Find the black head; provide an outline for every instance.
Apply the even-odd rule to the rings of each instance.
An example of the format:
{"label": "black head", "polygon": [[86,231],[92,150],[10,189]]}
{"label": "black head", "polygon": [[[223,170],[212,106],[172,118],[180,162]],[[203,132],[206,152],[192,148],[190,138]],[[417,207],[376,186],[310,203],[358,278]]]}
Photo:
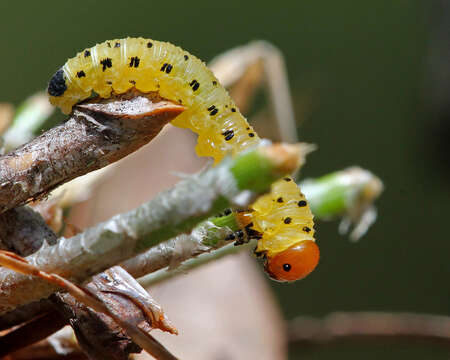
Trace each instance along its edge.
{"label": "black head", "polygon": [[54,74],[50,80],[47,91],[49,95],[56,97],[62,96],[67,89],[66,81],[65,81],[64,77],[64,73],[61,67],[55,74]]}

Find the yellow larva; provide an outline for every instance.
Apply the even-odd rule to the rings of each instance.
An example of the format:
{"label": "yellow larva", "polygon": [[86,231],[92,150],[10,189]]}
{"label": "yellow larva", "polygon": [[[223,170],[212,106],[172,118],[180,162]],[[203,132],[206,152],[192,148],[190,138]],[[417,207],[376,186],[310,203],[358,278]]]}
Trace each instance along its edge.
{"label": "yellow larva", "polygon": [[313,216],[310,210],[307,200],[291,177],[286,177],[273,184],[270,192],[258,198],[255,203],[251,205],[249,213],[244,215],[247,219],[242,220],[242,215],[238,217],[244,225],[251,222],[251,228],[261,234],[255,253],[264,255],[267,259],[265,267],[270,276],[279,281],[292,281],[304,278],[316,267],[319,259],[319,250],[315,242]]}
{"label": "yellow larva", "polygon": [[[228,153],[234,155],[249,147],[257,145],[261,140],[239,111],[226,91],[202,61],[184,50],[169,43],[143,38],[127,38],[106,41],[84,50],[66,62],[64,66],[56,72],[49,82],[48,91],[50,102],[67,114],[71,112],[74,105],[90,97],[93,91],[105,99],[114,94],[122,94],[133,88],[145,93],[157,91],[161,97],[180,103],[188,109],[172,121],[173,125],[190,129],[199,135],[196,149],[198,156],[212,156],[217,163]],[[314,245],[312,215],[306,202],[304,206],[294,205],[305,200],[301,197],[298,187],[289,177],[290,181],[281,180],[274,184],[271,193],[258,199],[248,214],[255,230],[263,234],[262,238],[258,242],[258,252],[263,252],[267,257],[266,269],[275,279],[291,281],[305,276],[314,268],[310,265],[307,272],[302,266],[297,266],[297,259],[305,264],[305,253],[311,258],[310,251],[301,250],[298,246],[313,243],[308,248]],[[269,266],[281,261],[281,268]],[[318,260],[318,249],[314,254],[315,264]],[[302,256],[294,255],[300,252]],[[282,202],[276,200],[282,198]]]}
{"label": "yellow larva", "polygon": [[173,125],[190,128],[200,136],[196,150],[199,156],[212,156],[218,161],[231,150],[233,154],[259,142],[259,138],[243,117],[225,90],[202,61],[178,47],[168,43],[141,38],[128,38],[107,41],[79,53],[65,64],[50,80],[48,91],[51,103],[61,108],[64,113],[69,113],[74,105],[91,96],[92,90],[104,98],[108,98],[112,92],[120,94],[134,88],[142,92],[158,91],[162,97],[179,102],[188,108],[173,121]]}

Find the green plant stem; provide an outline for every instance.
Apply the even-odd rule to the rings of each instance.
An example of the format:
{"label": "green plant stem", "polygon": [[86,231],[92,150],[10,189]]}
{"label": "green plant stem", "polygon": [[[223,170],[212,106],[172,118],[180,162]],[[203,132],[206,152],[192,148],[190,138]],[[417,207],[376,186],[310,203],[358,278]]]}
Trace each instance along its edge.
{"label": "green plant stem", "polygon": [[[224,241],[229,234],[240,229],[234,212],[228,215],[214,218],[208,223],[200,223],[192,233],[172,243],[171,241],[160,245],[139,256],[141,260],[140,265],[135,258],[130,261],[134,261],[131,273],[136,276],[144,276],[138,280],[145,288],[222,257],[233,254],[245,249],[254,248],[256,240],[242,246],[235,246]],[[322,220],[342,215],[351,210],[355,203],[355,199],[363,193],[364,189],[374,190],[381,181],[366,170],[354,167],[332,173],[316,179],[309,179],[299,185],[305,194],[316,217]],[[179,245],[184,242],[186,244],[183,248],[190,249],[181,255],[175,248],[174,243]],[[218,227],[212,227],[211,223]]]}
{"label": "green plant stem", "polygon": [[383,188],[381,180],[367,170],[357,167],[352,167],[334,172],[318,178],[304,180],[299,185],[308,200],[310,204],[311,210],[316,217],[320,219],[326,219],[333,218],[347,214],[360,212],[372,204],[381,193]]}
{"label": "green plant stem", "polygon": [[[185,265],[185,261],[192,260],[196,257],[206,253],[210,253],[212,259],[224,255],[216,254],[217,250],[231,242],[225,239],[239,229],[234,213],[228,215],[216,217],[207,220],[197,225],[190,234],[181,234],[174,238],[155,246],[143,253],[121,264],[129,273],[135,277],[140,277],[145,275],[165,268],[174,269],[183,263],[183,268]],[[238,251],[238,248],[233,246],[234,252]],[[192,261],[193,266],[197,266],[195,261]]]}

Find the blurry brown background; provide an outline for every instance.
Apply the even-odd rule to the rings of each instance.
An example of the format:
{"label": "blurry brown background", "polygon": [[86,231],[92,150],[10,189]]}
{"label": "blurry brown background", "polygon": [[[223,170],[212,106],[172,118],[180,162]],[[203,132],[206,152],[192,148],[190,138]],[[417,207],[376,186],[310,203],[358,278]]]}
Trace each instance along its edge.
{"label": "blurry brown background", "polygon": [[[301,140],[319,144],[319,150],[310,156],[303,176],[317,176],[355,164],[368,168],[383,179],[386,189],[378,203],[379,219],[360,243],[353,244],[337,233],[337,222],[321,223],[316,226],[322,256],[319,268],[304,281],[289,285],[276,284],[265,279],[246,262],[239,271],[247,272],[248,282],[255,276],[253,294],[275,313],[255,316],[254,330],[265,326],[277,332],[282,328],[269,320],[277,316],[262,281],[271,287],[285,320],[300,315],[323,315],[336,310],[350,311],[369,310],[449,314],[450,241],[448,228],[449,182],[449,59],[449,9],[446,1],[391,0],[365,1],[334,0],[273,2],[213,1],[119,1],[97,2],[84,0],[75,2],[61,1],[19,2],[1,1],[0,6],[0,31],[4,48],[0,60],[0,101],[18,103],[28,95],[43,88],[53,72],[77,51],[107,39],[129,36],[140,36],[173,42],[206,60],[230,48],[255,39],[265,39],[276,45],[285,54]],[[101,192],[102,205],[85,205],[91,217],[82,221],[93,221],[144,201],[154,192],[177,180],[169,171],[191,171],[201,164],[189,155],[172,170],[163,151],[153,156],[148,148],[146,155],[136,154],[132,161],[145,163],[145,174],[125,163],[126,182],[115,176]],[[310,349],[289,346],[289,356],[293,359],[379,359],[448,359],[448,349],[433,344],[379,343],[342,344]],[[193,138],[184,133],[183,142],[167,141],[166,147],[176,155],[185,152]],[[230,279],[224,286],[235,289],[246,285],[231,266]],[[180,305],[167,304],[169,316],[173,309],[188,311],[187,321],[196,317],[180,296]],[[264,334],[267,346],[277,342],[276,334]],[[199,342],[213,341],[215,336],[226,336],[209,330],[210,339],[201,338]],[[240,334],[239,339],[251,341],[250,331]],[[209,287],[206,279],[200,275],[197,283]],[[148,188],[140,193],[131,192],[147,183]],[[227,359],[233,355],[224,350],[221,359]],[[109,212],[99,212],[105,206]],[[64,119],[60,114],[55,121]]]}

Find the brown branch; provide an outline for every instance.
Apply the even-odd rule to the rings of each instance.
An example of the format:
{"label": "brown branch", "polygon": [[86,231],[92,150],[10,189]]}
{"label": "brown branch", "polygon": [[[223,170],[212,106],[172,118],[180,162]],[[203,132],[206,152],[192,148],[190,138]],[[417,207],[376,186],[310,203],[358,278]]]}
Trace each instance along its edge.
{"label": "brown branch", "polygon": [[[118,360],[127,359],[130,353],[140,352],[141,348],[134,343],[120,325],[111,318],[102,313],[95,311],[78,301],[72,295],[59,293],[52,296],[58,306],[59,311],[64,315],[74,329],[79,345],[90,358],[97,359],[114,359]],[[86,288],[101,300],[115,316],[121,318],[146,332],[157,327],[170,332],[176,332],[165,316],[161,308],[154,302],[140,285],[120,267],[117,266],[94,277]]]}
{"label": "brown branch", "polygon": [[51,245],[56,244],[57,237],[51,229],[47,225],[40,215],[31,208],[26,206],[15,208],[0,214],[0,249],[12,251],[22,256],[27,256],[38,250],[45,242]]}
{"label": "brown branch", "polygon": [[330,343],[348,340],[391,340],[400,341],[404,340],[429,341],[450,346],[450,317],[425,314],[372,312],[337,312],[329,315],[322,319],[317,319],[309,317],[297,317],[289,323],[288,329],[289,341],[296,344],[313,345],[321,346]]}
{"label": "brown branch", "polygon": [[28,323],[16,329],[1,337],[0,338],[0,358],[24,347],[28,346],[49,336],[60,329],[62,327],[68,323],[58,312],[51,312],[41,317],[39,317]]}
{"label": "brown branch", "polygon": [[10,312],[7,313],[0,316],[0,331],[8,329],[26,322],[43,315],[49,312],[54,311],[54,305],[47,299],[42,299],[39,301],[33,302],[19,307]]}
{"label": "brown branch", "polygon": [[154,94],[145,94],[128,93],[122,96],[101,101],[97,100],[76,106],[69,119],[64,123],[51,129],[28,143],[0,158],[0,213],[31,200],[41,197],[59,185],[77,177],[110,164],[124,157],[147,143],[160,132],[163,126],[184,111],[184,107],[161,98]]}

